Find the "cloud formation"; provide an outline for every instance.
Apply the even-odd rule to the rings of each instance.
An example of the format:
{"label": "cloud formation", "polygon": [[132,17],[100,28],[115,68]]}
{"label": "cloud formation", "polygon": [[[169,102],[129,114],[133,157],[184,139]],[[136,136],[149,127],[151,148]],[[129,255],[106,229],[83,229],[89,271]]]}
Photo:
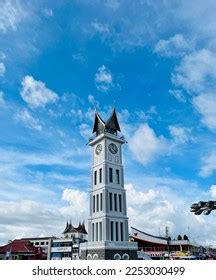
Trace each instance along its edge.
{"label": "cloud formation", "polygon": [[41,107],[42,108],[46,106],[47,104],[56,102],[59,98],[57,94],[53,91],[47,88],[45,84],[41,81],[39,81],[35,80],[32,76],[25,76],[22,81],[22,88],[20,94],[23,99],[29,106],[33,108],[37,108]]}
{"label": "cloud formation", "polygon": [[210,188],[210,194],[213,199],[216,199],[216,185],[212,185]]}
{"label": "cloud formation", "polygon": [[182,91],[183,90],[177,89],[173,89],[175,90],[169,90],[170,95],[174,96],[178,102],[182,103],[186,103],[186,98]]}
{"label": "cloud formation", "polygon": [[28,109],[24,109],[22,110],[16,114],[14,118],[15,120],[20,122],[25,126],[31,129],[38,130],[36,131],[41,131],[43,126],[39,119],[32,116]]}
{"label": "cloud formation", "polygon": [[103,65],[99,67],[97,73],[95,75],[95,84],[97,89],[102,92],[108,92],[111,88],[113,85],[113,80],[111,72],[106,66]]}
{"label": "cloud formation", "polygon": [[88,193],[83,191],[77,190],[79,189],[75,189],[69,188],[71,189],[65,189],[63,192],[62,199],[68,202],[69,202],[70,206],[62,207],[61,209],[61,213],[65,215],[72,215],[74,220],[85,220],[88,218],[89,210],[89,200]]}
{"label": "cloud formation", "polygon": [[166,40],[161,39],[158,42],[155,46],[154,51],[155,52],[162,56],[168,57],[177,56],[181,56],[185,54],[187,51],[192,49],[192,44],[188,42],[187,41],[182,34],[177,34],[172,37]]}
{"label": "cloud formation", "polygon": [[200,113],[201,117],[201,122],[207,127],[214,132],[216,132],[216,109],[215,111],[216,105],[216,92],[211,92],[213,93],[206,93],[198,95],[193,98],[193,104],[197,111]]}
{"label": "cloud formation", "polygon": [[207,49],[201,49],[201,50],[185,55],[180,64],[175,70],[175,71],[172,75],[172,81],[176,86],[180,86],[189,92],[195,93],[199,93],[206,90],[206,88],[209,89],[209,87],[214,86],[214,81],[216,78],[216,58],[213,52]]}
{"label": "cloud formation", "polygon": [[2,62],[0,62],[0,77],[3,77],[5,73],[5,69],[6,71],[4,63]]}
{"label": "cloud formation", "polygon": [[167,144],[166,139],[162,136],[157,136],[152,128],[147,124],[141,124],[130,139],[129,144],[129,148],[132,152],[135,159],[139,162],[145,165],[152,161],[153,159],[167,150]]}
{"label": "cloud formation", "polygon": [[0,93],[0,106],[3,106],[5,104],[4,95],[4,94],[1,90]]}
{"label": "cloud formation", "polygon": [[0,18],[0,34],[1,32],[5,33],[10,30],[15,31],[16,31],[18,25],[25,17],[25,13],[21,5],[19,0],[14,1],[8,0],[3,0],[1,1]]}
{"label": "cloud formation", "polygon": [[200,176],[205,177],[207,177],[213,174],[216,170],[216,155],[215,151],[212,151],[211,153],[203,157],[202,161],[202,165],[200,169],[200,173],[199,171]]}

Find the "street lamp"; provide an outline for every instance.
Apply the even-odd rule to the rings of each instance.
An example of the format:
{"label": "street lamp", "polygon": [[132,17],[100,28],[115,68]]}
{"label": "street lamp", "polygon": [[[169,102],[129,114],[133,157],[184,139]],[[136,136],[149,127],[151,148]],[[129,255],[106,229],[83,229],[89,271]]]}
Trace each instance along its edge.
{"label": "street lamp", "polygon": [[190,211],[194,213],[195,215],[199,215],[203,213],[204,215],[208,215],[210,214],[212,210],[216,210],[216,201],[207,201],[209,202],[200,201],[200,202],[192,204],[191,207]]}

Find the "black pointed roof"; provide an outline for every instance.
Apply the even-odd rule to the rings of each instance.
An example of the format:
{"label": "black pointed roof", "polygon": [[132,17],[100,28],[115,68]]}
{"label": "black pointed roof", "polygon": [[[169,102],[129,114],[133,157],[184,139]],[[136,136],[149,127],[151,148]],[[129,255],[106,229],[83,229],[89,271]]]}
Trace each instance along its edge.
{"label": "black pointed roof", "polygon": [[95,113],[95,117],[93,129],[93,134],[95,131],[97,135],[101,133],[97,133],[100,131],[104,129],[105,127],[105,123],[100,116],[96,110]]}
{"label": "black pointed roof", "polygon": [[67,220],[65,231],[64,229],[63,235],[64,234],[69,233],[78,233],[76,232],[80,233],[87,234],[87,230],[86,232],[84,221],[83,221],[82,225],[80,221],[78,227],[74,227],[71,222],[71,220],[69,224]]}
{"label": "black pointed roof", "polygon": [[120,128],[116,113],[115,109],[113,109],[112,116],[111,114],[110,118],[106,121],[105,126],[107,129],[110,129],[114,131],[119,131],[119,132],[121,131]]}
{"label": "black pointed roof", "polygon": [[115,109],[113,109],[113,111],[109,119],[105,122],[103,120],[100,116],[96,110],[95,113],[95,117],[93,129],[93,133],[97,132],[96,133],[96,135],[98,135],[104,133],[105,131],[110,133],[113,134],[117,133],[117,131],[121,132]]}
{"label": "black pointed roof", "polygon": [[68,229],[69,229],[69,225],[68,221],[67,221],[65,229],[63,232],[63,234],[67,233]]}

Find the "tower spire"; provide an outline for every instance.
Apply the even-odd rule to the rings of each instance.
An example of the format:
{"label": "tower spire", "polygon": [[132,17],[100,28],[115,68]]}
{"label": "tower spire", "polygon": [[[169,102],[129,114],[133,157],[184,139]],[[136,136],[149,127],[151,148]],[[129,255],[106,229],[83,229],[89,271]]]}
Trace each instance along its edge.
{"label": "tower spire", "polygon": [[116,113],[115,108],[114,108],[110,117],[106,122],[105,125],[106,131],[115,134],[113,133],[117,133],[118,130],[120,132],[121,131],[120,128],[119,123],[117,118],[117,114]]}
{"label": "tower spire", "polygon": [[96,133],[96,135],[98,135],[104,132],[105,127],[105,123],[100,116],[96,109],[95,110],[95,116],[93,129],[93,133],[97,132]]}
{"label": "tower spire", "polygon": [[113,134],[117,134],[117,131],[121,131],[118,120],[115,108],[114,108],[111,115],[107,121],[105,123],[104,121],[100,116],[96,109],[95,110],[95,116],[93,128],[93,133],[96,133],[96,137],[97,136],[105,132],[107,132]]}

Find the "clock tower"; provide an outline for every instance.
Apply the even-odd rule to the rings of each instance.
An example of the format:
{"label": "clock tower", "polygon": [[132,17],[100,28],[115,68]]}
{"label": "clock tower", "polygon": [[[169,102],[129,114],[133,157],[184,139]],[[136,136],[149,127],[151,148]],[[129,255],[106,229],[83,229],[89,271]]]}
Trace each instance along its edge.
{"label": "clock tower", "polygon": [[122,162],[122,145],[126,142],[124,138],[120,133],[120,128],[115,110],[114,109],[109,119],[105,123],[97,112],[95,112],[93,131],[96,135],[90,139],[88,144],[92,147],[93,158],[92,171],[92,187],[90,193],[90,212],[88,226],[88,242],[83,244],[81,248],[81,259],[137,259],[137,243],[133,242],[129,242],[128,222],[126,200],[126,193],[124,187],[124,174]]}

